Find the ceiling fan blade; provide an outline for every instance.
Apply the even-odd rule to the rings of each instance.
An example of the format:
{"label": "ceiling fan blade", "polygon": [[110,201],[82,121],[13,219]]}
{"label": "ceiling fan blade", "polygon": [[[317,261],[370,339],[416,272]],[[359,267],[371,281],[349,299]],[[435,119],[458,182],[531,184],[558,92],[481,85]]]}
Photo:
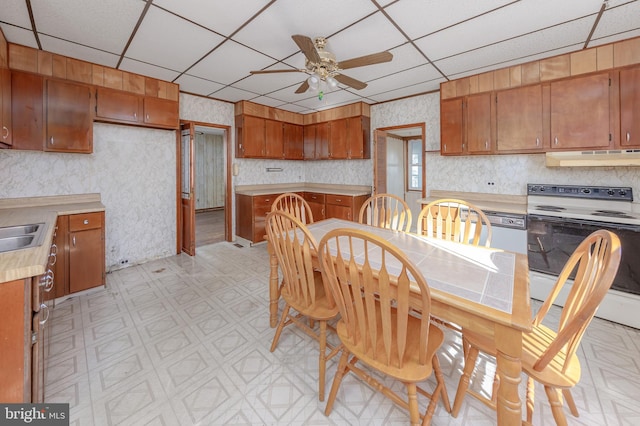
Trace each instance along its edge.
{"label": "ceiling fan blade", "polygon": [[302,35],[293,35],[292,38],[297,45],[308,60],[315,63],[320,63],[321,59],[316,49],[314,42],[309,37]]}
{"label": "ceiling fan blade", "polygon": [[367,84],[363,82],[342,74],[337,74],[334,78],[339,82],[346,85],[358,90],[359,90],[363,89],[367,87]]}
{"label": "ceiling fan blade", "polygon": [[277,73],[296,72],[301,72],[301,70],[295,69],[284,69],[280,70],[262,70],[250,71],[250,74],[262,74]]}
{"label": "ceiling fan blade", "polygon": [[387,51],[386,51],[376,53],[355,58],[354,58],[339,62],[339,69],[348,69],[363,66],[392,61],[393,55]]}
{"label": "ceiling fan blade", "polygon": [[295,92],[295,93],[300,94],[298,93],[303,93],[307,91],[309,87],[307,80],[305,80],[297,89]]}

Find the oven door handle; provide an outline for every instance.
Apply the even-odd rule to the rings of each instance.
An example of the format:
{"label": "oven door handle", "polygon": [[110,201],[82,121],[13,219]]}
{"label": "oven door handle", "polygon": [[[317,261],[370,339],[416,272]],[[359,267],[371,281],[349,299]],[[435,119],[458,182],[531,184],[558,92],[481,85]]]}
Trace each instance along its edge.
{"label": "oven door handle", "polygon": [[603,229],[618,230],[625,230],[635,232],[640,232],[640,225],[626,224],[604,222],[588,220],[589,219],[578,219],[553,216],[538,215],[528,214],[528,220],[557,223],[578,225],[579,226],[591,226]]}

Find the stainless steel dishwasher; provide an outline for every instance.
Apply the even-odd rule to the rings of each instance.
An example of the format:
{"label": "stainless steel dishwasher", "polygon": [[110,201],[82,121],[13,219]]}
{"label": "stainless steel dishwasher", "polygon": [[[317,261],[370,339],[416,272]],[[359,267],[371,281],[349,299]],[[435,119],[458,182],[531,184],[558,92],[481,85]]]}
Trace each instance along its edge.
{"label": "stainless steel dishwasher", "polygon": [[492,230],[491,247],[509,251],[527,254],[527,215],[523,214],[507,213],[484,210],[492,226]]}

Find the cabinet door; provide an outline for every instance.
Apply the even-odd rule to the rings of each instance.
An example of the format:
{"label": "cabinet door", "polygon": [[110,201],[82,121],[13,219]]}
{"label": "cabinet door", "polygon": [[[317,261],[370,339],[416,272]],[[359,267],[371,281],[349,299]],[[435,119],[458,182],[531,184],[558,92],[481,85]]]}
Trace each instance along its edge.
{"label": "cabinet door", "polygon": [[21,150],[35,150],[42,151],[44,142],[44,123],[43,125],[44,113],[43,78],[39,75],[20,72],[12,71],[11,80],[12,112],[12,118],[13,148]]}
{"label": "cabinet door", "polygon": [[339,119],[329,122],[329,157],[333,159],[348,159],[348,152],[347,129],[348,123],[347,119]]}
{"label": "cabinet door", "polygon": [[103,273],[104,243],[102,236],[103,234],[102,229],[92,229],[88,230],[80,231],[70,233],[69,262],[69,284],[70,292],[72,293],[99,286],[104,284]]}
{"label": "cabinet door", "polygon": [[46,98],[46,136],[45,151],[92,153],[93,124],[92,103],[93,94],[91,87],[66,81],[52,80],[46,80],[47,93]]}
{"label": "cabinet door", "polygon": [[543,106],[542,85],[534,85],[507,90],[497,93],[496,111],[497,139],[497,152],[526,152],[544,151],[548,144],[548,134],[546,138],[543,131]]}
{"label": "cabinet door", "polygon": [[318,123],[316,126],[316,159],[329,159],[329,142],[330,126],[328,121],[323,123]]}
{"label": "cabinet door", "polygon": [[441,155],[459,155],[463,153],[463,103],[461,98],[441,101]]}
{"label": "cabinet door", "polygon": [[265,158],[275,158],[282,159],[284,156],[284,146],[283,123],[279,121],[271,120],[265,120]]}
{"label": "cabinet door", "polygon": [[0,68],[0,143],[8,145],[12,145],[11,116],[11,73],[9,69],[5,68]]}
{"label": "cabinet door", "polygon": [[550,103],[551,149],[583,149],[587,148],[600,149],[607,149],[610,145],[610,81],[608,72],[593,75],[552,82],[550,86]]}
{"label": "cabinet door", "polygon": [[346,220],[353,220],[352,213],[352,208],[350,207],[338,205],[330,204],[326,204],[326,218],[336,218]]}
{"label": "cabinet door", "polygon": [[48,293],[47,298],[53,299],[67,295],[69,292],[67,274],[67,268],[68,233],[69,229],[68,224],[69,215],[62,215],[57,218],[56,230],[54,231],[55,257],[55,262],[51,267],[54,274],[54,286],[52,291]]}
{"label": "cabinet door", "polygon": [[311,124],[304,126],[303,131],[303,151],[304,159],[316,159],[316,136],[317,124]]}
{"label": "cabinet door", "polygon": [[150,125],[159,127],[176,129],[179,128],[179,109],[178,102],[166,99],[151,97],[144,97],[144,123]]}
{"label": "cabinet door", "polygon": [[251,116],[243,116],[242,149],[245,157],[260,158],[264,156],[265,138],[265,119]]}
{"label": "cabinet door", "polygon": [[313,217],[315,222],[322,220],[326,218],[325,207],[325,194],[312,192],[306,192],[302,195],[309,205],[312,211]]}
{"label": "cabinet door", "polygon": [[110,120],[119,121],[130,123],[137,123],[142,121],[143,99],[141,96],[131,93],[122,91],[103,88],[97,88],[96,101],[96,118],[102,118]]}
{"label": "cabinet door", "polygon": [[621,126],[621,136],[620,145],[623,147],[640,147],[640,67],[636,68],[620,70],[620,104]]}
{"label": "cabinet door", "polygon": [[268,194],[270,195],[254,196],[253,199],[253,235],[252,242],[259,242],[265,240],[266,232],[266,216],[271,210],[272,205],[275,200],[280,194]]}
{"label": "cabinet door", "polygon": [[304,158],[304,149],[303,126],[289,123],[284,123],[283,126],[284,148],[284,159],[301,160]]}
{"label": "cabinet door", "polygon": [[348,158],[359,159],[370,158],[370,151],[369,147],[370,143],[369,138],[370,133],[369,130],[369,121],[368,117],[363,117],[352,117],[347,119],[348,124],[347,133],[348,154]]}
{"label": "cabinet door", "polygon": [[466,127],[467,149],[468,153],[487,153],[491,151],[492,147],[492,140],[491,109],[492,93],[483,93],[467,97],[467,114]]}

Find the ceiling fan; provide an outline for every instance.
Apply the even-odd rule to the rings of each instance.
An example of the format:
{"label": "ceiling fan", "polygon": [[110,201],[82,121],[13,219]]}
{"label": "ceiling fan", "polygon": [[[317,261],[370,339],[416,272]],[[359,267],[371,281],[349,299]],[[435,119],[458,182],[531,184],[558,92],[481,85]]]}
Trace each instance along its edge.
{"label": "ceiling fan", "polygon": [[[297,89],[294,93],[304,93],[310,88],[314,90],[322,88],[323,82],[331,88],[337,87],[338,82],[358,90],[364,89],[368,84],[343,74],[342,70],[392,61],[393,55],[387,51],[375,53],[338,62],[333,53],[325,50],[326,42],[325,37],[318,37],[313,40],[305,35],[292,35],[293,39],[305,56],[305,68],[299,69],[267,70],[251,71],[251,74],[261,74],[291,72],[304,72],[310,76]],[[318,97],[322,98],[323,93],[320,89]]]}

